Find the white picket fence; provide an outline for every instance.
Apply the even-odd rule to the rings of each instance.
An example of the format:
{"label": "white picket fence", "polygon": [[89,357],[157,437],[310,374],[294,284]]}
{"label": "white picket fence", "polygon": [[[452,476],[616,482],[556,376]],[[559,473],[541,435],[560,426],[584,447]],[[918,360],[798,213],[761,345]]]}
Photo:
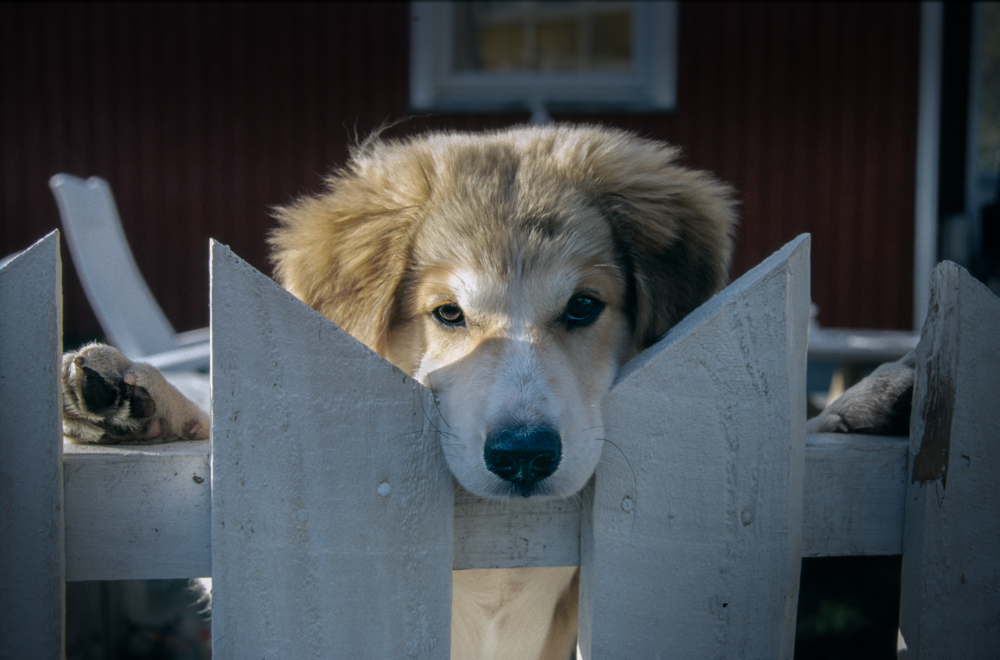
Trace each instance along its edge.
{"label": "white picket fence", "polygon": [[931,310],[919,347],[912,438],[806,435],[804,425],[809,282],[809,237],[798,238],[712,299],[626,368],[605,403],[607,446],[591,486],[575,501],[480,502],[457,488],[443,461],[434,396],[216,243],[212,249],[213,442],[132,448],[63,446],[57,371],[61,335],[59,238],[53,234],[2,267],[2,455],[2,588],[0,592],[0,658],[61,658],[65,580],[214,577],[213,652],[214,658],[446,658],[449,654],[451,569],[581,565],[580,645],[584,658],[791,658],[801,561],[806,556],[903,554],[901,629],[912,658],[995,658],[1000,624],[1000,418],[1000,301],[953,263],[936,269]]}

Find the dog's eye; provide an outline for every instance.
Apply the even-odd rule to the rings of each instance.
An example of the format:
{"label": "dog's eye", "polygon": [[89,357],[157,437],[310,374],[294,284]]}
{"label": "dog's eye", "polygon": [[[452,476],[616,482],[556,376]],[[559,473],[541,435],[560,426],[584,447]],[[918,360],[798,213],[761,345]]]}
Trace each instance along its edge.
{"label": "dog's eye", "polygon": [[451,303],[439,306],[433,310],[432,315],[437,322],[446,326],[458,326],[463,325],[465,321],[463,312],[459,306]]}
{"label": "dog's eye", "polygon": [[564,314],[565,321],[568,328],[576,328],[588,326],[595,321],[604,307],[604,304],[598,300],[588,295],[578,295],[571,299],[567,305]]}

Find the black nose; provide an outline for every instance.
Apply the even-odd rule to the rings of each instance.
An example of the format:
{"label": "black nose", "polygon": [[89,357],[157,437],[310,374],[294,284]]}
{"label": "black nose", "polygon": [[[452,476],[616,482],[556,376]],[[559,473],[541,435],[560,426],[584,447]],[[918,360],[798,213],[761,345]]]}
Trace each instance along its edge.
{"label": "black nose", "polygon": [[524,492],[530,492],[530,487],[554,473],[559,465],[561,454],[561,444],[558,433],[546,426],[513,425],[494,428],[489,432],[484,449],[484,458],[487,468],[493,473],[519,487]]}

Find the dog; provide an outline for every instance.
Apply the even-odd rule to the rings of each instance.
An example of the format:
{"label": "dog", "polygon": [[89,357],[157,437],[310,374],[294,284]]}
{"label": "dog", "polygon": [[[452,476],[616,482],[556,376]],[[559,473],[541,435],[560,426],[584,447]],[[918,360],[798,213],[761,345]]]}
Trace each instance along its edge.
{"label": "dog", "polygon": [[[679,166],[676,148],[620,130],[591,126],[548,125],[482,133],[434,132],[398,141],[371,137],[354,149],[347,165],[327,178],[325,191],[276,210],[278,225],[270,238],[276,280],[287,290],[435,392],[450,433],[444,454],[461,487],[483,498],[574,497],[593,475],[603,448],[602,402],[620,368],[726,285],[737,221],[733,191],[711,175]],[[452,658],[571,658],[575,652],[579,572],[571,568],[455,571],[453,581]],[[203,420],[183,408],[183,396],[138,377],[136,368],[102,355],[109,347],[91,346],[66,357],[67,413],[77,440],[102,442],[190,438],[204,433]],[[133,420],[122,434],[122,420]]]}

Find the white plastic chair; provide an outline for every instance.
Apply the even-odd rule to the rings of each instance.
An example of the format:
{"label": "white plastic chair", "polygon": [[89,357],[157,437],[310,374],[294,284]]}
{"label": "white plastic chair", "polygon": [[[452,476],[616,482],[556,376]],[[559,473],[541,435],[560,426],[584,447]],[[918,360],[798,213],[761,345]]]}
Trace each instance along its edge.
{"label": "white plastic chair", "polygon": [[123,230],[110,187],[104,179],[93,177],[85,180],[68,174],[56,174],[48,181],[58,204],[64,231],[73,261],[91,306],[110,342],[131,359],[145,362],[164,370],[188,370],[207,369],[209,365],[209,328],[204,328],[182,333],[176,332],[154,298],[137,266]]}

